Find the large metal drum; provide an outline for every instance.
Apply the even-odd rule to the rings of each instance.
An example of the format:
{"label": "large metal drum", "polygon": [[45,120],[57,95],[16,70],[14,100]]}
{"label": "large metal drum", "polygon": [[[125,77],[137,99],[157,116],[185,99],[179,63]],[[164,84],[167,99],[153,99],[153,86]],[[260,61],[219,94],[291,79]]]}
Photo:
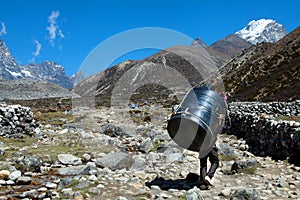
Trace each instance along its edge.
{"label": "large metal drum", "polygon": [[208,154],[216,142],[218,133],[221,133],[224,124],[226,112],[226,104],[222,97],[216,92],[209,89],[205,86],[200,87],[196,87],[190,90],[184,98],[179,106],[169,120],[168,123],[167,129],[170,136],[177,144],[186,149],[199,152],[201,158]]}

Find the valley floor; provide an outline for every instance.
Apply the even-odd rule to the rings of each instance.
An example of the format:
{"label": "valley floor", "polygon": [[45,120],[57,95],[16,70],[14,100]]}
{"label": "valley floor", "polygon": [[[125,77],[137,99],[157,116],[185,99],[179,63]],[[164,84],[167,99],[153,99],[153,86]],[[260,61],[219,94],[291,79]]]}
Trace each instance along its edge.
{"label": "valley floor", "polygon": [[[193,198],[199,200],[201,196],[205,199],[248,199],[268,199],[300,199],[300,167],[296,166],[285,161],[276,161],[268,157],[258,157],[247,151],[247,145],[243,139],[238,140],[234,135],[220,135],[219,140],[221,148],[219,156],[221,161],[214,179],[214,186],[209,190],[198,190],[193,179],[198,177],[200,165],[197,153],[179,148],[170,138],[166,130],[166,122],[172,110],[158,106],[153,106],[140,109],[129,109],[121,112],[103,107],[93,110],[80,108],[72,111],[59,111],[40,112],[36,111],[33,113],[40,125],[37,130],[35,137],[13,138],[0,138],[1,161],[0,168],[0,199],[99,199],[103,200],[150,199],[176,199],[180,200]],[[245,164],[245,168],[232,172],[232,164],[241,161]],[[3,170],[8,170],[10,175],[6,176]],[[254,160],[256,165],[250,164]]]}

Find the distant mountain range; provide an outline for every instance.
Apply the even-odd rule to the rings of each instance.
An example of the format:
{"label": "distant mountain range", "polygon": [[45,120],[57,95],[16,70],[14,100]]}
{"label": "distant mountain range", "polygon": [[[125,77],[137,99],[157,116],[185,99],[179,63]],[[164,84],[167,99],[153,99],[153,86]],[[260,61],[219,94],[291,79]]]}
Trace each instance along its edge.
{"label": "distant mountain range", "polygon": [[233,34],[231,34],[209,46],[205,42],[200,39],[202,38],[196,38],[192,44],[192,46],[205,48],[212,56],[214,56],[216,61],[219,66],[223,65],[228,60],[239,54],[242,50],[247,48],[258,43],[266,42],[275,43],[286,35],[287,35],[286,29],[282,25],[278,23],[274,20],[268,19],[262,19],[258,20],[252,20],[247,26]]}
{"label": "distant mountain range", "polygon": [[[298,80],[299,75],[295,78],[287,74],[280,76],[280,71],[284,69],[289,73],[299,73],[299,66],[296,61],[300,59],[298,53],[300,47],[294,42],[300,35],[294,32],[288,35],[283,26],[272,20],[263,20],[251,21],[245,28],[218,41],[209,46],[199,38],[195,39],[191,46],[204,48],[209,54],[205,55],[215,62],[222,74],[226,89],[229,93],[231,99],[248,100],[270,100],[270,98],[282,99],[290,98],[299,98],[296,91],[288,89],[289,85],[299,90]],[[124,80],[124,86],[128,86],[132,89],[141,82],[145,82],[146,74],[153,74],[152,79],[156,79],[157,75],[153,70],[163,66],[172,68],[178,72],[193,86],[199,84],[203,79],[202,77],[192,64],[185,59],[169,51],[162,51],[145,59],[136,61],[127,61],[114,66],[98,74],[94,75],[77,85],[73,91],[78,94],[83,96],[96,95],[97,103],[109,102],[114,88],[117,81],[129,72],[136,75],[130,80]],[[163,98],[172,101],[169,97],[173,95],[180,80],[177,79],[173,81],[174,85],[167,88],[159,83],[146,84],[138,88],[134,93],[132,99],[152,99]],[[270,80],[264,79],[267,75],[272,80],[273,72],[277,83],[268,85]],[[164,80],[172,80],[172,76],[168,74],[164,74]],[[263,66],[266,73],[260,73],[262,63],[266,63]],[[289,66],[289,61],[293,62],[296,66]],[[245,82],[246,79],[252,77],[251,81]],[[292,71],[287,70],[286,68],[292,68]],[[247,62],[248,66],[243,67]],[[289,83],[282,83],[283,80]],[[250,65],[255,62],[255,66]],[[278,70],[270,70],[274,68]],[[243,87],[246,83],[247,87]],[[294,84],[298,84],[296,88]],[[278,90],[276,94],[274,90]],[[278,49],[273,51],[274,48]]]}
{"label": "distant mountain range", "polygon": [[55,62],[50,61],[46,61],[41,63],[33,63],[25,65],[19,65],[15,60],[5,43],[0,39],[0,80],[11,80],[22,79],[37,80],[57,84],[65,88],[70,89],[73,87],[75,80],[74,76],[77,77],[77,81],[81,79],[81,80],[85,78],[83,74],[79,72],[79,75],[75,74],[69,78],[65,72],[64,67]]}
{"label": "distant mountain range", "polygon": [[[266,67],[285,69],[283,66],[287,66],[293,69],[291,73],[297,73],[299,70],[297,63],[299,56],[297,53],[299,48],[296,43],[289,40],[292,38],[297,41],[297,33],[292,36],[288,35],[284,27],[273,20],[267,19],[256,20],[258,21],[253,20],[244,28],[216,42],[209,46],[199,38],[195,39],[191,46],[204,48],[209,54],[204,55],[215,63],[222,73],[226,88],[233,97],[242,100],[251,100],[266,99],[264,91],[268,90],[267,97],[282,98],[282,92],[275,92],[269,88],[273,87],[284,89],[291,84],[295,84],[296,80],[287,74],[283,77],[279,76],[280,69],[276,74],[277,83],[281,83],[278,77],[280,77],[287,82],[286,78],[287,76],[290,84],[271,84],[268,89],[263,89],[263,78],[267,76],[273,77],[273,70],[270,70]],[[157,66],[163,66],[173,68],[182,75],[193,86],[198,84],[203,80],[198,71],[194,68],[190,62],[171,52],[163,51],[142,60],[132,61],[126,61],[107,69],[101,73],[93,75],[85,80],[81,82],[86,77],[80,72],[70,77],[66,76],[63,66],[51,61],[47,61],[37,64],[18,65],[3,41],[0,40],[0,80],[28,79],[54,83],[69,89],[73,87],[76,79],[76,85],[73,90],[80,95],[85,96],[96,94],[98,101],[109,101],[106,97],[110,97],[116,83],[123,75],[129,71],[135,75],[132,79],[127,81],[129,85],[134,86],[143,79],[146,71],[150,72]],[[135,92],[136,98],[140,98],[143,92],[143,98],[154,96],[167,97],[173,92],[168,88],[157,83],[158,84],[146,84],[142,86]],[[251,80],[247,80],[250,71],[255,76]],[[165,74],[165,79],[171,79],[173,76]],[[259,73],[262,68],[269,73]],[[282,41],[288,41],[285,49]],[[289,66],[290,60],[297,66]],[[262,87],[255,84],[257,81]],[[171,89],[176,92],[176,87]],[[253,67],[251,63],[257,64]],[[247,93],[244,91],[253,91]],[[259,91],[255,90],[260,87]],[[262,67],[261,63],[265,63]]]}
{"label": "distant mountain range", "polygon": [[22,74],[25,79],[36,80],[38,80],[57,84],[65,88],[71,89],[73,87],[73,83],[70,77],[67,76],[62,66],[54,62],[48,61],[46,61],[39,64],[32,64],[24,65],[20,66]]}

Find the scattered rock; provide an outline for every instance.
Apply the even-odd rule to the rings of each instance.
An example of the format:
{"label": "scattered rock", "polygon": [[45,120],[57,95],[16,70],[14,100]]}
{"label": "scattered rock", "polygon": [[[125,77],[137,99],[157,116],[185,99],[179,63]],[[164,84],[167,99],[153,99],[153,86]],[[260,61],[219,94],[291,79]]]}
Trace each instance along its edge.
{"label": "scattered rock", "polygon": [[7,137],[18,138],[22,138],[24,133],[24,135],[27,135],[32,136],[35,134],[35,130],[37,126],[33,117],[33,115],[29,107],[24,107],[20,105],[0,105],[0,136]]}
{"label": "scattered rock", "polygon": [[[119,120],[112,111],[102,108],[92,111],[83,109],[81,114],[72,123],[58,127],[51,125],[39,125],[40,136],[34,144],[22,146],[18,149],[5,141],[0,146],[5,152],[0,163],[0,168],[12,173],[0,180],[0,185],[4,188],[1,192],[1,198],[12,199],[85,199],[109,199],[114,200],[118,198],[147,200],[152,199],[188,199],[192,200],[203,199],[212,199],[216,200],[227,199],[274,199],[299,198],[300,190],[300,168],[284,161],[275,161],[270,157],[263,158],[249,152],[254,149],[246,140],[229,135],[221,135],[219,139],[220,166],[213,179],[215,184],[210,190],[199,190],[199,164],[198,153],[184,150],[171,141],[162,125],[153,123],[157,115],[153,115],[150,122],[134,126],[126,123],[126,119]],[[48,146],[60,144],[60,140],[71,147],[80,148],[79,154],[56,153],[52,150],[48,151]],[[278,126],[285,134],[295,130],[290,128],[298,123],[286,123],[285,127],[278,123],[272,122],[273,125],[269,124],[268,129],[273,130],[271,126]],[[38,154],[31,154],[40,148],[45,146],[45,150]],[[262,131],[265,121],[256,121]],[[7,114],[13,120],[18,120],[14,116]],[[268,120],[273,120],[272,115],[268,114]],[[256,169],[255,173],[248,173],[251,169]],[[247,120],[256,120],[248,115]],[[251,188],[235,190],[246,186]],[[264,140],[264,132],[259,136]],[[257,137],[252,132],[249,137]],[[18,177],[10,179],[10,175]],[[262,146],[263,150],[270,148]],[[84,124],[81,120],[86,120]],[[12,157],[7,157],[10,153]],[[18,175],[15,171],[19,171]]]}
{"label": "scattered rock", "polygon": [[85,165],[73,166],[71,166],[57,169],[57,173],[60,175],[65,176],[86,175],[90,174],[89,172],[96,169],[96,166],[93,164],[89,164],[89,163]]}
{"label": "scattered rock", "polygon": [[13,172],[9,175],[9,179],[13,181],[14,181],[22,175],[22,172],[18,170]]}
{"label": "scattered rock", "polygon": [[220,194],[221,196],[228,197],[231,195],[231,189],[229,188],[225,188],[227,189],[223,189]]}
{"label": "scattered rock", "polygon": [[146,160],[143,158],[139,157],[135,159],[134,160],[134,161],[130,168],[131,170],[136,171],[145,169],[146,165]]}
{"label": "scattered rock", "polygon": [[195,188],[188,190],[186,194],[186,200],[204,200],[203,195],[202,197],[201,193],[200,189],[199,189],[195,187]]}
{"label": "scattered rock", "polygon": [[154,144],[152,140],[150,139],[152,138],[147,138],[140,144],[139,149],[140,151],[144,153],[148,153],[154,148]]}
{"label": "scattered rock", "polygon": [[101,158],[98,158],[95,163],[98,167],[102,167],[102,168],[106,167],[112,170],[127,168],[127,170],[131,166],[133,162],[131,156],[130,158],[129,154],[121,152],[118,152],[114,153],[110,153]]}
{"label": "scattered rock", "polygon": [[9,178],[10,174],[11,173],[7,170],[1,170],[0,173],[0,180],[3,180],[1,179],[5,180]]}
{"label": "scattered rock", "polygon": [[260,164],[259,163],[255,158],[248,158],[250,159],[243,160],[239,160],[234,162],[231,168],[231,171],[234,172],[238,172],[243,169],[244,170],[256,167]]}
{"label": "scattered rock", "polygon": [[183,161],[184,157],[185,156],[181,153],[174,153],[166,155],[166,161],[167,163],[171,163],[177,161]]}
{"label": "scattered rock", "polygon": [[256,189],[252,188],[245,188],[243,189],[239,189],[235,191],[234,192],[231,197],[230,199],[233,200],[260,200],[260,194]]}
{"label": "scattered rock", "polygon": [[22,156],[18,158],[15,162],[20,165],[20,170],[23,172],[31,171],[34,172],[40,172],[40,169],[42,161],[40,158],[41,157],[33,156],[29,156],[25,155],[27,156]]}
{"label": "scattered rock", "polygon": [[81,159],[74,156],[70,154],[58,154],[57,158],[59,162],[63,163],[61,164],[70,165],[78,165],[82,164]]}
{"label": "scattered rock", "polygon": [[16,183],[18,185],[29,185],[32,181],[31,177],[23,176],[21,176],[17,178]]}

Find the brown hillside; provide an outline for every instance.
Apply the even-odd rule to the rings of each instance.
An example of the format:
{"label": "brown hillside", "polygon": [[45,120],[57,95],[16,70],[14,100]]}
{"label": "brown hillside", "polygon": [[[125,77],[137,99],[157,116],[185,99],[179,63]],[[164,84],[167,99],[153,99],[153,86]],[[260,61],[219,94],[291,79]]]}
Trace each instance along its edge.
{"label": "brown hillside", "polygon": [[300,27],[299,27],[275,44],[267,43],[262,43],[252,47],[244,51],[237,57],[233,59],[221,69],[225,85],[231,98],[237,100],[255,100],[270,101],[277,100],[300,99],[300,40]]}

